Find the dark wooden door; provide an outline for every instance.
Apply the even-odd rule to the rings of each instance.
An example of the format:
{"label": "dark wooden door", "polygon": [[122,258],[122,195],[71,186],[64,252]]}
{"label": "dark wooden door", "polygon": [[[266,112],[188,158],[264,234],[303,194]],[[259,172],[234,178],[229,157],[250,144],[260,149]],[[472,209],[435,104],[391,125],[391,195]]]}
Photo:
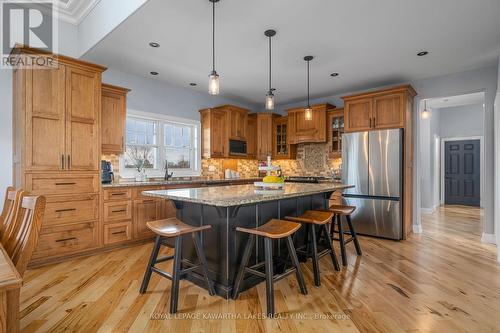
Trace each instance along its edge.
{"label": "dark wooden door", "polygon": [[445,204],[450,204],[476,206],[480,206],[480,140],[466,140],[462,141],[449,141],[445,143]]}

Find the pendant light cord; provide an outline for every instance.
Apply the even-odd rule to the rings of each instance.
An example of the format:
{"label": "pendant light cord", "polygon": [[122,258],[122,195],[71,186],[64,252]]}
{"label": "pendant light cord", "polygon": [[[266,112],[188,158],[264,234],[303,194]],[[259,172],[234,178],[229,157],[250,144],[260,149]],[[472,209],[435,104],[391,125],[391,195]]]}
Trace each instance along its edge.
{"label": "pendant light cord", "polygon": [[272,66],[272,62],[271,45],[271,37],[269,37],[269,90],[270,94],[272,91],[272,87],[271,89],[272,84],[271,80]]}
{"label": "pendant light cord", "polygon": [[310,108],[310,81],[309,74],[310,70],[309,65],[310,61],[307,61],[307,107]]}
{"label": "pendant light cord", "polygon": [[213,72],[215,72],[215,2],[212,2],[213,6],[213,12],[212,37],[212,44],[213,62]]}

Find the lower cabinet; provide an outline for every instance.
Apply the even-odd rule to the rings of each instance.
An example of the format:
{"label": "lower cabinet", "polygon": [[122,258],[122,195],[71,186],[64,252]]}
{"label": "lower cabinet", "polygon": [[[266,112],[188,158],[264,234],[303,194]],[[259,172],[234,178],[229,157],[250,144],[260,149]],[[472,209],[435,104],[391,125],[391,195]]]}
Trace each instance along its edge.
{"label": "lower cabinet", "polygon": [[157,199],[142,199],[138,200],[134,200],[133,207],[134,205],[134,220],[134,238],[144,238],[153,237],[154,235],[147,226],[147,222],[157,220],[163,218],[162,210],[163,202]]}
{"label": "lower cabinet", "polygon": [[98,231],[98,221],[89,222],[67,225],[48,227],[44,227],[39,237],[36,250],[33,255],[33,259],[38,259],[79,252],[96,248],[99,246]]}
{"label": "lower cabinet", "polygon": [[104,232],[103,239],[104,245],[108,245],[113,244],[125,242],[132,240],[132,221],[123,221],[125,222],[120,222],[108,224],[104,224]]}

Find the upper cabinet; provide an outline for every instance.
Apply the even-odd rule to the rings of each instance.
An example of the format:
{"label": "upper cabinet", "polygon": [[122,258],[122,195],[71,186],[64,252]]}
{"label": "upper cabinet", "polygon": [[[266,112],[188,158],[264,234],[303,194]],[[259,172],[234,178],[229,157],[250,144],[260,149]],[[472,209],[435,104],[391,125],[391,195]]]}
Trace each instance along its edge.
{"label": "upper cabinet", "polygon": [[305,119],[305,108],[296,108],[287,110],[288,114],[288,119],[289,143],[291,144],[306,143],[322,143],[326,142],[326,125],[327,111],[330,110],[335,109],[335,106],[330,104],[321,104],[312,106],[312,119]]}
{"label": "upper cabinet", "polygon": [[343,97],[345,105],[345,132],[352,132],[380,129],[402,128],[406,127],[407,107],[409,101],[412,101],[417,92],[409,85],[405,85],[389,89]]}
{"label": "upper cabinet", "polygon": [[255,114],[249,114],[247,120],[247,158],[251,159],[255,159],[257,154],[257,114],[253,113]]}
{"label": "upper cabinet", "polygon": [[[217,107],[200,110],[202,134],[202,158],[213,158],[236,157],[240,158],[249,156],[239,153],[232,153],[229,148],[231,140],[247,142],[248,124],[248,114],[249,110],[230,105],[225,105]],[[247,145],[247,153],[248,151],[248,143]]]}
{"label": "upper cabinet", "polygon": [[[28,171],[98,171],[100,157],[99,134],[99,125],[101,102],[101,74],[106,68],[62,56],[46,55],[58,61],[58,67],[34,69],[15,69],[14,74],[14,130],[15,134],[14,143],[15,164],[22,170]],[[38,53],[39,51],[27,48],[18,48],[15,52],[26,54]]]}
{"label": "upper cabinet", "polygon": [[102,104],[101,115],[101,149],[103,154],[122,154],[124,151],[124,138],[126,118],[126,95],[131,90],[124,88],[107,84],[102,84],[102,95],[101,100]]}
{"label": "upper cabinet", "polygon": [[233,106],[228,105],[223,108],[227,113],[229,128],[229,139],[234,140],[247,141],[247,134],[246,136],[247,129],[247,124],[248,110]]}
{"label": "upper cabinet", "polygon": [[329,158],[338,158],[342,156],[342,135],[344,132],[344,109],[336,109],[327,112],[327,135],[329,151]]}
{"label": "upper cabinet", "polygon": [[273,120],[273,159],[292,159],[296,157],[296,145],[290,145],[289,140],[288,117],[275,117]]}
{"label": "upper cabinet", "polygon": [[266,160],[268,155],[272,155],[273,151],[273,139],[272,135],[273,131],[273,119],[280,116],[275,114],[265,113],[256,113],[257,131],[257,149],[256,158],[259,160]]}

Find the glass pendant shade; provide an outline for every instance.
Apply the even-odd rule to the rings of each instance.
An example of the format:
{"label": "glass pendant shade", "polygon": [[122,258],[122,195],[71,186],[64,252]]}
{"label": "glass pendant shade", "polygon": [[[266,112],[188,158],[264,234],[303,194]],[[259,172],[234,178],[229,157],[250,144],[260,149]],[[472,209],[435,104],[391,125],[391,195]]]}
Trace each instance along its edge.
{"label": "glass pendant shade", "polygon": [[312,109],[311,107],[307,107],[305,110],[305,120],[312,120]]}
{"label": "glass pendant shade", "polygon": [[430,116],[430,111],[426,109],[425,108],[422,112],[422,119],[428,119]]}
{"label": "glass pendant shade", "polygon": [[218,72],[213,71],[209,76],[209,94],[212,95],[218,95],[219,93],[220,84],[219,79],[219,75],[216,73]]}
{"label": "glass pendant shade", "polygon": [[270,90],[266,96],[265,103],[265,109],[268,110],[274,110],[274,95]]}

